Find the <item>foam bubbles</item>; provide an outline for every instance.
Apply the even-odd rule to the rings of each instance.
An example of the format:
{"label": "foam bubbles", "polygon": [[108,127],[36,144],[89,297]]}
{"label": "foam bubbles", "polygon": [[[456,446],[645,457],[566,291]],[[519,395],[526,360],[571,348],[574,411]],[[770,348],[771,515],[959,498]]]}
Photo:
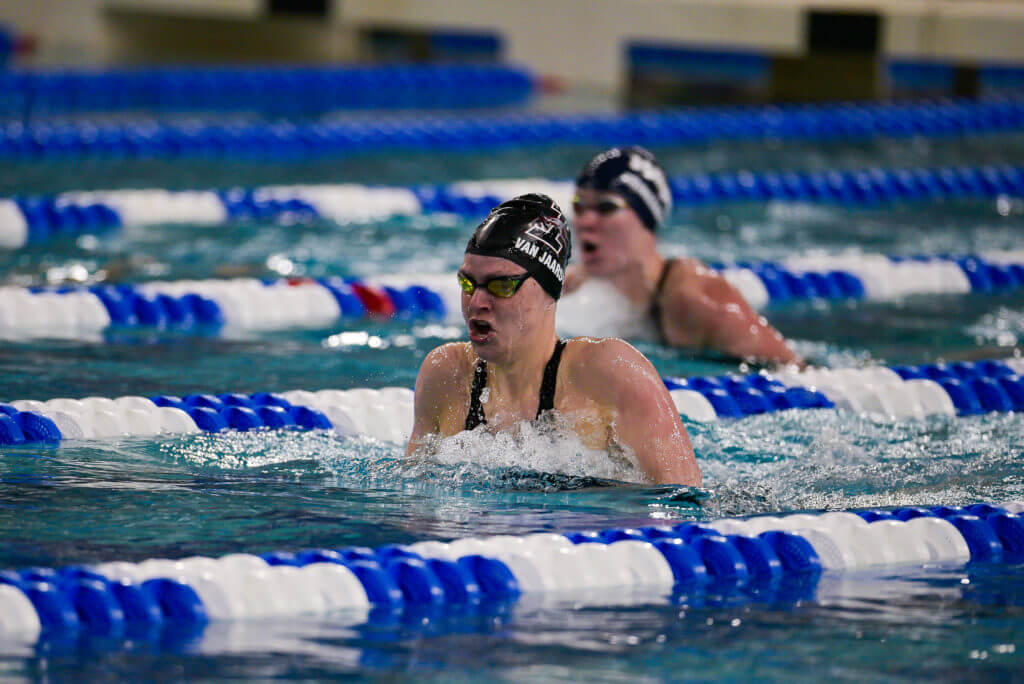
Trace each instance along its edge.
{"label": "foam bubbles", "polygon": [[480,476],[484,471],[491,472],[509,468],[577,477],[589,477],[641,483],[645,480],[643,472],[625,452],[615,453],[589,448],[565,425],[524,422],[512,430],[492,433],[483,428],[435,441],[435,450],[421,467],[428,468],[435,464],[454,466],[464,475]]}
{"label": "foam bubbles", "polygon": [[713,493],[707,511],[719,515],[742,515],[780,510],[845,509],[862,507],[954,504],[1013,498],[1021,489],[1018,478],[1006,476],[1014,470],[1022,416],[1015,414],[994,414],[972,417],[933,416],[924,421],[895,421],[830,411],[792,411],[747,418],[742,421],[688,425],[704,478],[704,486]]}

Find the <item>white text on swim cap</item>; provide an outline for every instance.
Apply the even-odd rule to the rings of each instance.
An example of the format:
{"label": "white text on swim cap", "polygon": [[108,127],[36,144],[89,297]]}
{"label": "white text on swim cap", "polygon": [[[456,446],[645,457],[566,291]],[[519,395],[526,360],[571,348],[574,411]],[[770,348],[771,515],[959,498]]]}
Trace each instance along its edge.
{"label": "white text on swim cap", "polygon": [[553,256],[547,251],[541,252],[539,245],[531,242],[521,237],[515,239],[514,248],[515,249],[526,254],[546,267],[559,282],[563,282],[565,273],[563,268]]}

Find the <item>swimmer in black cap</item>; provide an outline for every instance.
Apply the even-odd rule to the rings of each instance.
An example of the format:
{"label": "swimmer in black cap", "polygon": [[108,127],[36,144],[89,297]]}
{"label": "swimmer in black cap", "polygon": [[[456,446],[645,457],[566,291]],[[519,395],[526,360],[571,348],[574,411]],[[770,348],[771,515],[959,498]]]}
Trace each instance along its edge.
{"label": "swimmer in black cap", "polygon": [[469,331],[470,343],[450,343],[434,349],[423,362],[415,387],[415,422],[407,454],[428,447],[431,441],[485,425],[490,430],[505,430],[523,422],[536,420],[552,411],[565,420],[588,448],[629,453],[652,482],[699,486],[701,478],[688,437],[669,394],[654,367],[635,349],[619,339],[576,338],[563,342],[555,333],[555,313],[571,249],[571,236],[563,213],[546,195],[527,194],[501,204],[492,211],[471,236],[457,277],[462,291],[462,312]]}
{"label": "swimmer in black cap", "polygon": [[671,212],[672,199],[665,173],[650,152],[640,147],[607,149],[588,162],[576,180],[577,190],[573,204],[575,229],[582,254],[582,265],[568,270],[565,293],[575,292],[589,279],[605,280],[648,316],[651,325],[664,344],[703,351],[707,350],[762,363],[800,363],[782,336],[748,304],[740,292],[720,275],[695,259],[667,259],[658,254],[655,232]]}

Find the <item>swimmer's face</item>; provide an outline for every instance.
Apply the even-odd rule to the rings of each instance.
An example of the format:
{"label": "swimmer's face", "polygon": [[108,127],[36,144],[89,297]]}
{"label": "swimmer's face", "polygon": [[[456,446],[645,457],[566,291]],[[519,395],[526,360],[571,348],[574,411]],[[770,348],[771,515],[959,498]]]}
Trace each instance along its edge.
{"label": "swimmer's face", "polygon": [[[529,342],[546,310],[554,306],[554,301],[533,278],[527,278],[512,297],[504,298],[496,296],[480,285],[472,294],[462,293],[461,300],[462,313],[474,350],[479,357],[487,361],[508,362],[512,351]],[[496,257],[466,254],[459,270],[461,274],[478,284],[503,276],[521,276],[526,270],[516,263]]]}
{"label": "swimmer's face", "polygon": [[654,248],[654,237],[631,208],[626,205],[622,197],[616,193],[584,189],[578,189],[574,203],[574,225],[577,244],[577,252],[581,257],[585,271],[590,276],[609,277],[623,270],[642,257],[646,251]]}

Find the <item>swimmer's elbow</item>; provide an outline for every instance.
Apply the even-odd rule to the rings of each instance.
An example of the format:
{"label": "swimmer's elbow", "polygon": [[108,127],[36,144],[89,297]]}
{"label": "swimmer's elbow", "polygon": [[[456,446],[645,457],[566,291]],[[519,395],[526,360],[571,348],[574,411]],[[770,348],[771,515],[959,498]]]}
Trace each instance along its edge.
{"label": "swimmer's elbow", "polygon": [[434,452],[433,446],[434,442],[431,435],[414,434],[410,439],[405,452],[405,460],[417,460]]}
{"label": "swimmer's elbow", "polygon": [[689,435],[673,406],[667,413],[665,422],[661,424],[661,437],[658,441],[656,452],[659,457],[658,463],[665,469],[665,475],[668,480],[665,484],[676,484],[686,486],[700,486],[702,479],[701,472],[696,460]]}
{"label": "swimmer's elbow", "polygon": [[691,452],[690,457],[678,460],[670,466],[655,474],[655,483],[659,484],[698,487],[702,486],[702,474]]}
{"label": "swimmer's elbow", "polygon": [[679,479],[679,483],[685,486],[698,487],[702,486],[703,480],[702,473],[698,464],[691,446],[687,444],[684,456],[680,460],[679,464],[680,470]]}
{"label": "swimmer's elbow", "polygon": [[659,484],[673,484],[685,486],[699,487],[702,483],[702,474],[696,460],[692,447],[687,437],[677,441],[676,447],[667,454],[662,463],[665,468],[664,478]]}
{"label": "swimmer's elbow", "polygon": [[672,485],[698,487],[702,485],[702,474],[691,454],[688,460],[684,459],[674,460],[670,463],[662,463],[657,467],[648,469],[652,482],[659,485]]}

